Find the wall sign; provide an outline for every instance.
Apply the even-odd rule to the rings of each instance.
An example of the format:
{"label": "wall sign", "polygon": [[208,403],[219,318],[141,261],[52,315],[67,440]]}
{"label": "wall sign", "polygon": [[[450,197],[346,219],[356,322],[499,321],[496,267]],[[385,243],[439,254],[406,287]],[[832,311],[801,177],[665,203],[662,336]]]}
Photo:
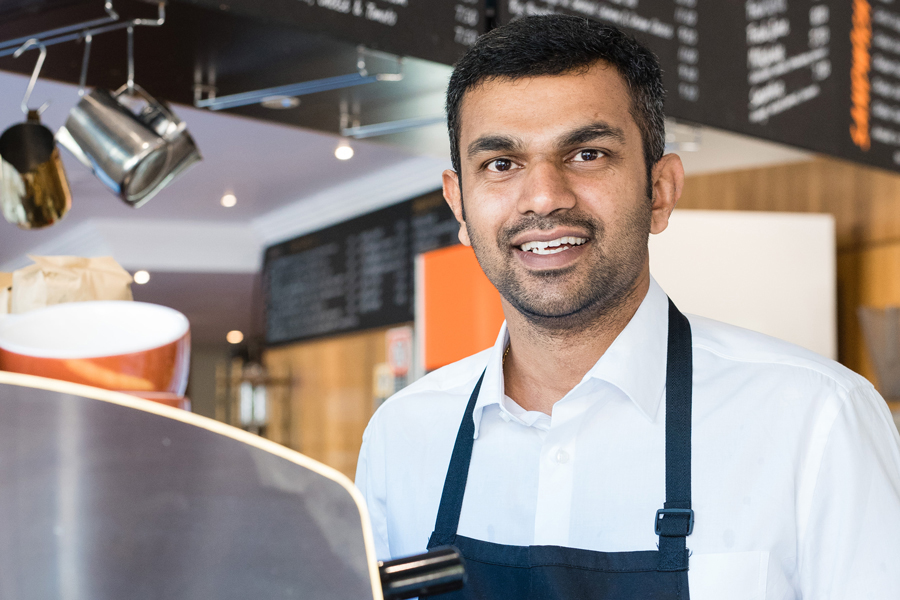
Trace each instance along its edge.
{"label": "wall sign", "polygon": [[394,377],[403,377],[408,374],[412,366],[413,350],[413,329],[409,326],[390,328],[386,333],[386,352],[390,368]]}

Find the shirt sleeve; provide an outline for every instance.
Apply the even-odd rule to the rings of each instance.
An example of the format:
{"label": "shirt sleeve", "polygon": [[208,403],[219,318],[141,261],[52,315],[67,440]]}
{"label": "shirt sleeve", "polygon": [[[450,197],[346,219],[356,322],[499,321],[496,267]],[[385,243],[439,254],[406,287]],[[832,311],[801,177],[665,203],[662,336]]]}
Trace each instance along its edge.
{"label": "shirt sleeve", "polygon": [[354,483],[364,496],[369,513],[373,532],[376,555],[379,560],[391,560],[388,537],[386,497],[385,449],[377,432],[378,426],[377,421],[378,417],[377,412],[365,430]]}
{"label": "shirt sleeve", "polygon": [[818,423],[820,445],[810,458],[810,472],[815,478],[811,497],[804,508],[801,497],[799,509],[799,566],[802,597],[826,600],[877,599],[896,598],[900,590],[900,453],[900,437],[884,401],[870,385],[853,388],[827,419],[831,421],[830,427],[825,423]]}

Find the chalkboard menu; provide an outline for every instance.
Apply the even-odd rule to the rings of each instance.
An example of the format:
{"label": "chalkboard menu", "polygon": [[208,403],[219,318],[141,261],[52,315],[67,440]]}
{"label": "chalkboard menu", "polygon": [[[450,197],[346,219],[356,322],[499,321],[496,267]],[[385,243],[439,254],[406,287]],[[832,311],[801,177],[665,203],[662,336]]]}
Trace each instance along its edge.
{"label": "chalkboard menu", "polygon": [[264,282],[266,294],[266,340],[270,345],[412,321],[414,317],[414,258],[417,254],[457,243],[458,224],[438,191],[268,248],[265,255]]}
{"label": "chalkboard menu", "polygon": [[395,54],[415,57],[453,65],[486,29],[485,0],[181,0],[214,8],[295,25],[314,33],[324,33],[346,41]]}
{"label": "chalkboard menu", "polygon": [[528,14],[562,13],[582,16],[617,25],[647,44],[657,53],[664,71],[664,82],[669,93],[666,112],[670,116],[895,170],[900,166],[900,4],[890,0],[498,0],[498,22],[503,23]]}

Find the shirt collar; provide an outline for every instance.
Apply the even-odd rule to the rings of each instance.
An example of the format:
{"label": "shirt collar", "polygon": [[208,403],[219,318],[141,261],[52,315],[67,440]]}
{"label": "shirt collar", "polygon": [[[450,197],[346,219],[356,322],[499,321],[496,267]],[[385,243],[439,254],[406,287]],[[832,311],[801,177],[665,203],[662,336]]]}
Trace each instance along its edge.
{"label": "shirt collar", "polygon": [[650,421],[654,421],[665,389],[668,333],[668,297],[651,276],[649,290],[635,314],[610,347],[585,376],[585,380],[592,378],[608,382],[623,391]]}
{"label": "shirt collar", "polygon": [[486,407],[495,404],[501,405],[504,397],[503,364],[503,357],[509,341],[509,337],[506,320],[504,321],[490,354],[479,394],[473,413],[475,429],[474,437],[477,439],[479,432],[482,413]]}
{"label": "shirt collar", "polygon": [[[668,300],[665,293],[652,277],[648,292],[635,314],[613,343],[583,378],[582,383],[594,379],[606,382],[620,389],[650,421],[655,421],[665,386],[668,327]],[[489,356],[481,389],[474,410],[475,438],[477,438],[484,409],[490,405],[497,404],[503,407],[504,389],[502,361],[509,339],[507,326],[504,322]]]}

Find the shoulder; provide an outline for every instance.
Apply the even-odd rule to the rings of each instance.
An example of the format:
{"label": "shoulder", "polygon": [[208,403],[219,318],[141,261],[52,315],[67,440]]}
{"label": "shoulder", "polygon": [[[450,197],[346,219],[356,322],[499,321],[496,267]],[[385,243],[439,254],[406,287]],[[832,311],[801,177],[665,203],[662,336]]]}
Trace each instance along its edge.
{"label": "shoulder", "polygon": [[809,383],[818,382],[846,393],[855,388],[872,388],[871,384],[864,378],[837,362],[794,344],[764,334],[695,315],[688,315],[691,326],[693,347],[695,360],[705,360],[725,368],[741,369],[753,373],[764,373],[776,380],[794,379]]}

